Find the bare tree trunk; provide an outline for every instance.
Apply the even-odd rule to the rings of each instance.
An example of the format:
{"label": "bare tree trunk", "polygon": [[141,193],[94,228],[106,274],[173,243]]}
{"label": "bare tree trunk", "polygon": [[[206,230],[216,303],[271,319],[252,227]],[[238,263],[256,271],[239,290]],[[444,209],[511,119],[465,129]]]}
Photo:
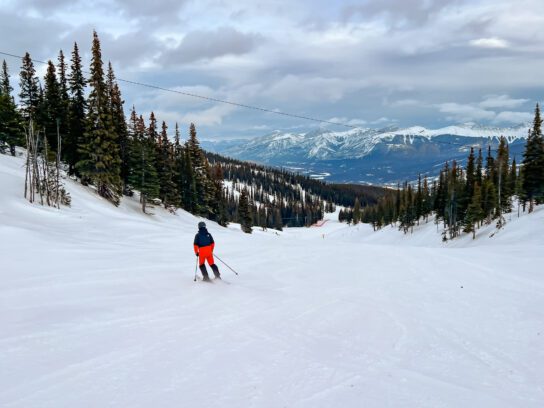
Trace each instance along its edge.
{"label": "bare tree trunk", "polygon": [[57,144],[56,167],[56,187],[55,185],[56,193],[56,205],[59,210],[60,208],[60,170],[61,148],[61,138],[59,128],[59,120],[57,120]]}
{"label": "bare tree trunk", "polygon": [[24,197],[27,199],[31,202],[31,197],[27,197],[28,192],[28,188],[30,169],[30,152],[31,150],[29,134],[29,129],[28,132],[25,128],[25,136],[27,149],[26,151],[25,178],[25,182]]}
{"label": "bare tree trunk", "polygon": [[47,144],[48,143],[44,142],[44,151],[42,157],[42,166],[44,177],[43,181],[44,183],[44,191],[46,199],[47,206],[51,206],[51,194],[50,187],[49,172],[49,168],[48,159],[47,161],[48,153]]}

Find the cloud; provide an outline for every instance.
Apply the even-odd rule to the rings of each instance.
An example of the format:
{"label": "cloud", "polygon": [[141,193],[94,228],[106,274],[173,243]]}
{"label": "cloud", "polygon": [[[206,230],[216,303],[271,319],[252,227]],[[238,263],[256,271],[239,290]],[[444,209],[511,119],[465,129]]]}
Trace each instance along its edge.
{"label": "cloud", "polygon": [[533,118],[533,114],[528,112],[504,111],[497,114],[493,121],[493,122],[498,123],[510,123],[517,124],[530,122]]}
{"label": "cloud", "polygon": [[497,49],[502,49],[510,47],[508,41],[495,37],[490,38],[482,38],[471,40],[469,43],[471,46],[480,48]]}
{"label": "cloud", "polygon": [[483,108],[514,108],[519,107],[529,101],[529,99],[522,99],[524,98],[516,99],[512,98],[507,95],[488,95],[485,100],[479,103],[479,106]]}
{"label": "cloud", "polygon": [[155,0],[151,1],[147,0],[114,0],[114,1],[122,12],[128,16],[143,19],[147,21],[151,18],[153,20],[159,20],[162,24],[166,21],[177,20],[179,17],[179,13],[184,6],[188,3],[188,0]]}
{"label": "cloud", "polygon": [[403,99],[392,102],[390,105],[392,107],[408,107],[422,105],[422,102],[418,100],[414,99]]}
{"label": "cloud", "polygon": [[370,0],[361,5],[345,7],[343,13],[345,18],[349,18],[358,17],[367,20],[382,16],[389,20],[394,26],[405,25],[419,25],[428,22],[432,16],[444,10],[445,8],[454,6],[462,2],[458,0],[436,0],[432,1],[424,0]]}
{"label": "cloud", "polygon": [[485,121],[498,124],[501,123],[511,123],[515,124],[524,123],[530,121],[532,117],[532,112],[514,111],[497,111],[492,108],[511,108],[518,107],[529,101],[528,99],[515,99],[511,98],[507,95],[490,95],[481,102],[477,103],[462,104],[451,102],[439,104],[436,105],[439,111],[447,114],[449,119],[465,122],[480,121]]}
{"label": "cloud", "polygon": [[206,109],[192,112],[185,114],[180,118],[180,122],[185,124],[190,123],[194,123],[201,126],[213,126],[222,125],[224,118],[234,112],[237,108],[231,105],[218,104]]}
{"label": "cloud", "polygon": [[[88,68],[92,30],[96,29],[100,35],[104,61],[111,59],[118,77],[214,97],[317,118],[363,118],[369,127],[376,118],[396,118],[400,126],[418,124],[429,127],[466,120],[494,123],[523,118],[527,100],[537,100],[544,91],[540,73],[544,71],[544,60],[537,57],[544,52],[544,1],[524,0],[522,4],[506,0],[391,0],[293,2],[288,0],[270,2],[207,0],[196,1],[182,0],[98,0],[90,2],[79,0],[0,0],[0,38],[5,39],[0,50],[20,55],[28,50],[35,59],[55,59],[60,47],[69,56],[74,40],[79,43],[84,65]],[[214,134],[248,132],[254,125],[275,128],[315,126],[310,122],[255,111],[219,109],[209,102],[121,83],[127,108],[134,104],[139,112],[161,112],[167,118],[201,119]],[[16,83],[20,61],[7,59]]]}
{"label": "cloud", "polygon": [[495,117],[495,113],[481,108],[477,106],[466,104],[462,104],[450,102],[448,103],[444,103],[437,105],[440,112],[448,114],[448,118],[459,121],[465,122],[487,120],[493,120]]}
{"label": "cloud", "polygon": [[261,35],[250,33],[243,33],[231,27],[221,27],[211,31],[207,31],[199,30],[190,32],[186,35],[178,46],[165,52],[161,60],[168,65],[189,63],[201,60],[208,60],[229,55],[241,55],[249,53],[257,47],[264,40]]}

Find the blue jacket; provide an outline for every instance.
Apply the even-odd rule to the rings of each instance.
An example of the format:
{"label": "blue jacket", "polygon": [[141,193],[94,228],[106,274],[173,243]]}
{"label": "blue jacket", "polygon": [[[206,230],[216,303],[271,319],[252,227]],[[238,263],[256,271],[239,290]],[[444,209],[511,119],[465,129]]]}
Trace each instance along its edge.
{"label": "blue jacket", "polygon": [[198,232],[195,236],[194,243],[195,246],[202,247],[208,246],[214,244],[214,240],[212,236],[207,230],[205,227],[204,228],[200,228]]}

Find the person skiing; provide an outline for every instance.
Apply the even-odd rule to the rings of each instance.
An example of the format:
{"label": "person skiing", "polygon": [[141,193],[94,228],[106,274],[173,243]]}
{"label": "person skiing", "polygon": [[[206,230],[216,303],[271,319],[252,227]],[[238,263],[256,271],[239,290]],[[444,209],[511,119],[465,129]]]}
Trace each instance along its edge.
{"label": "person skiing", "polygon": [[216,279],[221,279],[218,267],[217,266],[214,261],[213,252],[215,244],[212,235],[207,231],[206,224],[202,221],[198,223],[198,232],[195,236],[194,243],[194,251],[199,260],[199,265],[204,281],[210,281],[205,263],[207,261],[214,273]]}

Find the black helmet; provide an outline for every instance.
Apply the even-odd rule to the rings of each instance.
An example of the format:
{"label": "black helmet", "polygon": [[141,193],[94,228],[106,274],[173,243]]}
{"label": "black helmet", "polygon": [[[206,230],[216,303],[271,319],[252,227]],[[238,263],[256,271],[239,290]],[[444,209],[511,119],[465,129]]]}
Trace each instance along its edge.
{"label": "black helmet", "polygon": [[198,223],[198,227],[199,229],[201,228],[205,228],[206,226],[205,222],[202,221]]}

